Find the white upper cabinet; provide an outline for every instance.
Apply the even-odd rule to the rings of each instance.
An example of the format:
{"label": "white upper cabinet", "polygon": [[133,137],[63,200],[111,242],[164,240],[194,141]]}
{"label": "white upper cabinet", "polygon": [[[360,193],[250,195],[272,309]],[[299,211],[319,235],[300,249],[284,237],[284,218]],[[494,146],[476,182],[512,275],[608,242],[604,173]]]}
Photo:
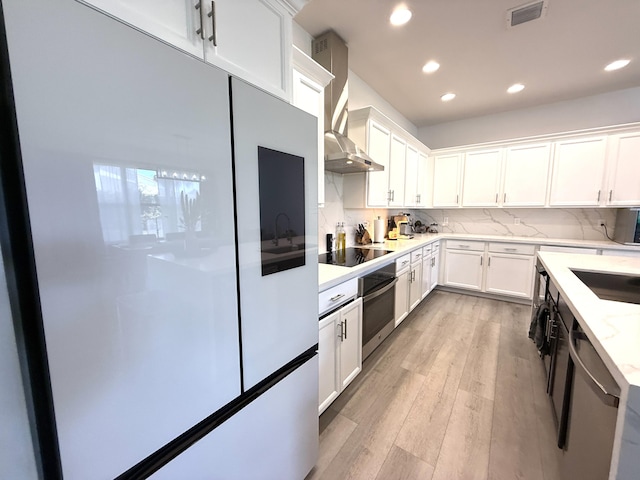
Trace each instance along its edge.
{"label": "white upper cabinet", "polygon": [[205,60],[276,95],[288,99],[287,93],[290,89],[290,56],[292,40],[292,13],[276,0],[216,0],[202,2],[202,14],[204,30],[204,56]]}
{"label": "white upper cabinet", "polygon": [[367,151],[370,157],[376,162],[384,166],[384,171],[370,172],[367,175],[368,180],[367,197],[367,206],[386,207],[390,198],[389,193],[389,168],[390,162],[391,132],[383,126],[372,120],[371,119],[367,128],[368,134]]}
{"label": "white upper cabinet", "polygon": [[549,170],[551,146],[550,142],[541,144],[523,145],[507,147],[505,157],[503,194],[501,200],[504,207],[541,207],[545,205],[546,201]]}
{"label": "white upper cabinet", "polygon": [[462,168],[462,153],[443,155],[434,157],[433,194],[433,207],[456,207],[460,205],[460,180]]}
{"label": "white upper cabinet", "polygon": [[498,206],[502,158],[502,149],[492,149],[490,150],[472,152],[468,152],[465,157],[464,164],[464,175],[462,201],[462,207],[493,207]]}
{"label": "white upper cabinet", "polygon": [[429,202],[429,189],[427,184],[428,174],[428,156],[411,145],[407,145],[406,165],[405,174],[405,199],[404,206],[409,207],[417,207],[419,208],[428,206]]}
{"label": "white upper cabinet", "polygon": [[549,206],[598,206],[602,195],[602,182],[605,162],[606,146],[606,136],[567,140],[555,142],[555,147]]}
{"label": "white upper cabinet", "polygon": [[277,0],[217,0],[211,1],[183,0],[168,0],[161,2],[150,0],[82,0],[87,4],[197,57],[203,59],[280,97],[289,100],[291,79],[290,68],[293,9]]}
{"label": "white upper cabinet", "polygon": [[608,159],[608,187],[605,200],[607,205],[618,206],[635,206],[640,205],[640,132],[623,134],[610,137],[610,147]]}
{"label": "white upper cabinet", "polygon": [[405,162],[407,150],[407,145],[406,141],[396,135],[392,135],[390,154],[389,171],[389,198],[388,205],[392,207],[400,207],[404,205],[405,167]]}
{"label": "white upper cabinet", "polygon": [[292,101],[293,105],[317,117],[318,169],[318,206],[324,206],[324,93],[324,89],[334,76],[311,58],[294,46],[293,51],[293,72]]}

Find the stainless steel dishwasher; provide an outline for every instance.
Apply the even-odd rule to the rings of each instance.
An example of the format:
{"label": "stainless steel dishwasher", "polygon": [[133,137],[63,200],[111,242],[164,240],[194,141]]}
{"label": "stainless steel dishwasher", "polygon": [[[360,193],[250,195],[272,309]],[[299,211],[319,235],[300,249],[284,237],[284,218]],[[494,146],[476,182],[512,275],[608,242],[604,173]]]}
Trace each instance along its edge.
{"label": "stainless steel dishwasher", "polygon": [[599,480],[607,479],[609,474],[618,408],[620,389],[584,332],[575,321],[574,328],[569,331],[569,351],[574,372],[571,381],[570,395],[566,423],[566,431],[565,450],[562,465],[562,479]]}

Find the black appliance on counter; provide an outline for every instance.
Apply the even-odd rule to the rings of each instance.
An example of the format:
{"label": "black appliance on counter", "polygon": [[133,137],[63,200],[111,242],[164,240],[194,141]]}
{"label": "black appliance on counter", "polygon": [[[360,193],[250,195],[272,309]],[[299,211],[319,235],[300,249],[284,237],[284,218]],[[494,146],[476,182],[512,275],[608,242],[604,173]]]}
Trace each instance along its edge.
{"label": "black appliance on counter", "polygon": [[393,252],[388,250],[384,250],[367,248],[350,247],[343,250],[338,250],[322,254],[319,255],[319,263],[335,265],[339,266],[352,267],[380,257]]}

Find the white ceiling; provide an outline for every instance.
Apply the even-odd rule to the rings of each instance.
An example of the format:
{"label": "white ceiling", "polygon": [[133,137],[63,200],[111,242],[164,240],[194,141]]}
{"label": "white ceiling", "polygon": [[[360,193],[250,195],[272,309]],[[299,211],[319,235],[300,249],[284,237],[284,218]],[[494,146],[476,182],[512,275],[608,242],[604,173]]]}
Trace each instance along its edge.
{"label": "white ceiling", "polygon": [[[506,10],[532,2],[525,0],[333,0],[310,0],[294,20],[313,37],[331,28],[346,41],[349,48],[349,67],[411,122],[418,127],[571,99],[640,85],[640,0],[549,0],[545,17],[507,29]],[[411,21],[402,27],[390,26],[389,15],[400,2],[406,5],[414,12]],[[621,70],[610,72],[603,71],[605,65],[618,58],[629,58],[631,63]],[[431,59],[440,62],[441,68],[430,76],[421,72],[422,66]],[[519,94],[506,94],[506,88],[517,82],[527,85]],[[458,95],[452,102],[441,102],[440,95],[452,91]]]}

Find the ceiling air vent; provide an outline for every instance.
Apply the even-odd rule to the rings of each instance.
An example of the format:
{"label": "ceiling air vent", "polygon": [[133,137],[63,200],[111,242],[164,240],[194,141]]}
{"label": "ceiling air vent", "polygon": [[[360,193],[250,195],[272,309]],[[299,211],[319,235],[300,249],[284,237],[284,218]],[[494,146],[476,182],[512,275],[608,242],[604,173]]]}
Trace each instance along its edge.
{"label": "ceiling air vent", "polygon": [[543,0],[517,7],[507,11],[507,28],[511,28],[524,23],[541,18],[546,14],[547,6],[547,0]]}

